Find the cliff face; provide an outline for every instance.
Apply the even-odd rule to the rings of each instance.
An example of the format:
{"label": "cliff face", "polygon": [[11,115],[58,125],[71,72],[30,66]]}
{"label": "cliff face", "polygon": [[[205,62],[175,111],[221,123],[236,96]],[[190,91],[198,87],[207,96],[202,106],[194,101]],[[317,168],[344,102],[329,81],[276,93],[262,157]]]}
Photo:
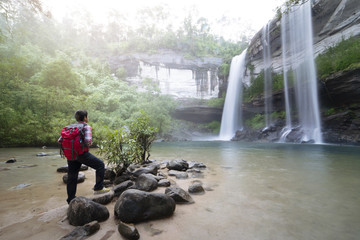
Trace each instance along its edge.
{"label": "cliff face", "polygon": [[114,56],[109,59],[110,67],[114,73],[119,69],[125,70],[127,76],[126,80],[132,84],[135,84],[141,87],[143,79],[149,78],[157,82],[162,93],[174,96],[176,98],[194,98],[205,99],[217,97],[221,83],[217,75],[218,68],[222,63],[222,59],[214,57],[188,58],[181,53],[163,49],[156,53],[151,54],[143,53],[134,53],[126,55]]}
{"label": "cliff face", "polygon": [[[322,53],[328,48],[334,45],[344,39],[347,39],[352,36],[360,36],[360,7],[359,0],[316,0],[312,7],[312,11],[314,54],[316,56]],[[270,21],[270,38],[272,61],[272,66],[275,72],[282,71],[281,40],[280,18],[275,18]],[[263,68],[263,61],[262,30],[260,30],[253,38],[248,48],[247,62],[251,64],[255,67],[254,72],[255,75],[259,73]],[[248,77],[247,82],[251,78],[248,72]]]}
{"label": "cliff face", "polygon": [[[360,145],[360,69],[354,69],[336,73],[323,79],[318,79],[318,84],[322,124],[323,140],[328,143],[353,144]],[[313,2],[312,11],[314,52],[315,56],[322,53],[339,42],[353,36],[360,37],[360,5],[358,0],[317,0]],[[275,72],[282,72],[281,25],[280,19],[276,18],[270,22],[270,38],[272,62],[272,67]],[[279,139],[281,130],[285,124],[283,119],[277,119],[274,127],[261,132],[249,130],[242,132],[238,132],[233,140],[243,140],[241,139],[254,140],[275,141]],[[254,68],[253,73],[254,78],[264,68],[263,61],[262,29],[253,38],[248,49],[247,64],[251,64]],[[257,113],[264,113],[264,101],[263,96],[259,96],[258,98],[243,104],[243,108],[245,118],[250,118]],[[285,105],[283,91],[273,93],[273,101],[274,111],[284,111]],[[245,82],[249,82],[251,75],[248,69]],[[297,141],[296,130],[294,135],[289,137]],[[295,93],[290,89],[290,95]]]}

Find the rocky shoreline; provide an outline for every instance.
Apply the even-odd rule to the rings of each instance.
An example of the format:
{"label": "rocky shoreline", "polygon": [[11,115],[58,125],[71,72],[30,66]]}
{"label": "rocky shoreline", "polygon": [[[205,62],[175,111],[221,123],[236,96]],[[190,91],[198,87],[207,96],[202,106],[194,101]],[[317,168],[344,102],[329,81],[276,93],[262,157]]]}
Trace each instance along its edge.
{"label": "rocky shoreline", "polygon": [[[141,166],[139,165],[131,165],[126,172],[118,176],[111,170],[107,168],[105,176],[107,186],[111,188],[111,192],[91,197],[77,197],[70,202],[67,212],[67,220],[69,224],[77,227],[61,239],[83,239],[97,232],[100,228],[100,222],[109,221],[110,211],[114,213],[114,220],[121,235],[127,239],[140,239],[140,234],[135,225],[135,224],[152,220],[167,218],[173,215],[177,204],[191,204],[195,202],[191,195],[201,195],[208,191],[213,190],[209,187],[204,187],[202,181],[196,178],[204,178],[203,172],[208,168],[202,163],[196,162],[190,162],[180,159],[159,162],[153,161]],[[188,179],[189,177],[194,178],[186,190],[178,186],[174,179]],[[63,173],[67,171],[67,166],[57,168],[58,173]],[[116,203],[113,207],[105,207],[110,203]],[[165,188],[165,192],[159,192],[159,188]],[[84,181],[79,173],[79,182]],[[66,173],[62,178],[65,183]],[[88,169],[83,166],[82,170]]]}

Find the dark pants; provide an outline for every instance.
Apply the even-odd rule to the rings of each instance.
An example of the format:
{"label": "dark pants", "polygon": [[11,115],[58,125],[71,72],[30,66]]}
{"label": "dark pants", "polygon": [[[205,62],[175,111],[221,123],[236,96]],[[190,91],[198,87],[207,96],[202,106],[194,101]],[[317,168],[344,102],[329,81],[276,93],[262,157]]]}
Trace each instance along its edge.
{"label": "dark pants", "polygon": [[68,197],[67,201],[69,204],[71,200],[76,197],[77,182],[78,176],[79,171],[82,164],[86,165],[96,170],[96,183],[94,187],[94,190],[100,190],[104,187],[103,186],[105,167],[104,162],[99,159],[90,153],[88,152],[84,152],[83,154],[78,156],[76,160],[68,161],[68,172],[67,191]]}

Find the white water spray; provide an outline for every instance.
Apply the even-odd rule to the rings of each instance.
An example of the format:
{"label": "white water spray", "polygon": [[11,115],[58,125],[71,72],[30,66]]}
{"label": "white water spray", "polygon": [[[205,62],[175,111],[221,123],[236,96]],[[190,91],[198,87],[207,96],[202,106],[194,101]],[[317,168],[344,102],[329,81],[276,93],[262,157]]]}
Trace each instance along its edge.
{"label": "white water spray", "polygon": [[[286,126],[283,130],[282,140],[285,141],[286,136],[290,133],[294,123],[292,123],[291,114],[297,111],[298,119],[298,123],[302,136],[300,141],[304,142],[313,141],[316,143],[322,143],[318,96],[316,73],[313,49],[313,41],[311,9],[311,3],[309,1],[299,6],[297,5],[289,9],[289,13],[284,13],[282,17],[282,44],[283,64],[286,108]],[[293,109],[290,103],[289,90],[289,73],[293,71],[296,108],[298,109]]]}
{"label": "white water spray", "polygon": [[225,102],[222,117],[220,132],[219,137],[220,140],[231,140],[237,130],[241,130],[243,127],[242,117],[242,113],[243,87],[243,80],[245,72],[245,60],[247,49],[246,49],[239,55],[234,57],[231,63]]}

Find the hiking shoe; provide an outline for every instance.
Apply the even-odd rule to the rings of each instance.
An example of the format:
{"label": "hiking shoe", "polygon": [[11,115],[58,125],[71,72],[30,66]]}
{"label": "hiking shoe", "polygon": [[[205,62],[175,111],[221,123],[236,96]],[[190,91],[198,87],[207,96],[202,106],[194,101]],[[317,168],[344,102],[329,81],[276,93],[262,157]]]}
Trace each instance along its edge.
{"label": "hiking shoe", "polygon": [[94,194],[101,194],[106,193],[110,191],[110,189],[108,188],[103,187],[102,189],[98,190],[94,190]]}

